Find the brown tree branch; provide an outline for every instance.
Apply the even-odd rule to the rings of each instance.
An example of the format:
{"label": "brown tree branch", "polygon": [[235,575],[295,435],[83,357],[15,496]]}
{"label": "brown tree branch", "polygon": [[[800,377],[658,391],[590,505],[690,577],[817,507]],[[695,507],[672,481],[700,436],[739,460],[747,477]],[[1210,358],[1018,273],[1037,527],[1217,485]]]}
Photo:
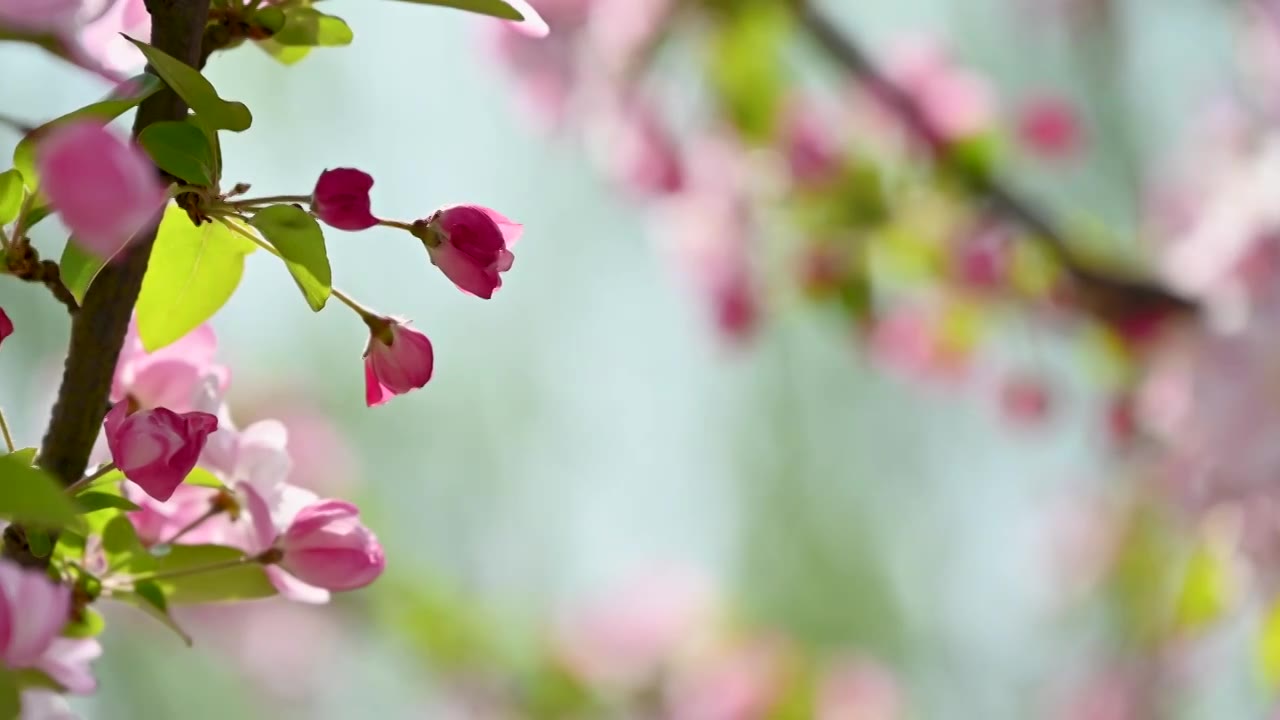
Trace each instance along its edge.
{"label": "brown tree branch", "polygon": [[[993,172],[969,171],[964,180],[998,213],[1028,230],[1031,239],[1042,244],[1066,271],[1076,292],[1076,300],[1082,307],[1105,321],[1119,323],[1155,314],[1186,315],[1197,311],[1195,303],[1149,280],[1132,277],[1086,264],[1072,249],[1066,235],[1048,215],[1025,198],[1021,192]],[[952,146],[931,122],[912,96],[881,72],[862,45],[808,0],[797,0],[797,12],[801,25],[832,60],[845,69],[867,88],[874,97],[897,118],[910,135],[923,145],[937,161],[946,162],[952,155]]]}
{"label": "brown tree branch", "polygon": [[[106,410],[115,366],[149,260],[160,217],[155,224],[131,244],[123,257],[103,267],[86,293],[82,308],[73,316],[69,348],[60,390],[38,458],[40,466],[55,475],[66,486],[82,477]],[[201,66],[202,37],[207,22],[210,0],[145,0],[152,19],[151,45],[195,67]],[[188,108],[177,95],[165,87],[139,105],[134,125],[134,135],[155,122],[185,120]],[[6,554],[25,564],[44,565],[48,558],[34,558],[24,544],[21,528],[13,527],[5,533]]]}

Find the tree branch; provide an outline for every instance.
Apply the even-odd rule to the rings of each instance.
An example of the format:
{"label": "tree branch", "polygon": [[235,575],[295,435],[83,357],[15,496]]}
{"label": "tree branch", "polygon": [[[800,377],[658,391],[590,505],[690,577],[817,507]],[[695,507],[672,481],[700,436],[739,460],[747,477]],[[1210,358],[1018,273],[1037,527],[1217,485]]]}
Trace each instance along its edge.
{"label": "tree branch", "polygon": [[[86,293],[82,307],[73,317],[69,347],[61,386],[39,456],[39,465],[56,476],[65,485],[70,485],[83,475],[107,407],[113,373],[146,270],[159,223],[159,215],[154,225],[130,245],[123,257],[104,266]],[[200,67],[202,38],[207,22],[210,0],[145,0],[152,19],[151,45],[195,67]],[[166,87],[140,104],[133,128],[135,136],[152,123],[184,120],[189,109],[177,95]],[[47,558],[33,558],[25,546],[21,529],[14,527],[5,533],[6,554],[25,564],[44,565]]]}
{"label": "tree branch", "polygon": [[[1151,281],[1130,277],[1088,265],[1073,252],[1065,234],[1048,215],[1023,197],[1022,193],[993,173],[969,172],[965,178],[976,193],[983,197],[996,212],[1027,229],[1032,239],[1042,244],[1066,271],[1078,296],[1075,300],[1086,310],[1108,322],[1122,323],[1155,315],[1188,315],[1198,311],[1195,303]],[[944,162],[951,156],[952,146],[931,122],[912,96],[882,73],[861,44],[841,29],[809,0],[797,0],[797,11],[801,25],[831,58],[861,82],[871,93],[936,160]]]}

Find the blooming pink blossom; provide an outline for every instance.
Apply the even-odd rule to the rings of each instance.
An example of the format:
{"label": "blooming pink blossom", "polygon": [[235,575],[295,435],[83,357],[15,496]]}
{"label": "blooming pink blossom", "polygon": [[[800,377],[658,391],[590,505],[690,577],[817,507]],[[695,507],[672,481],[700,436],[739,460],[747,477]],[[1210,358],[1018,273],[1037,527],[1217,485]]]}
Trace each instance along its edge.
{"label": "blooming pink blossom", "polygon": [[207,521],[189,530],[186,529],[209,511],[218,494],[217,489],[185,484],[178,486],[166,501],[160,501],[150,496],[135,483],[129,482],[124,485],[124,495],[141,508],[128,513],[128,517],[142,543],[148,546],[169,542],[181,531],[181,542],[194,544],[205,543],[216,543],[221,541],[219,524]]}
{"label": "blooming pink blossom", "polygon": [[422,387],[431,379],[434,361],[433,347],[425,334],[408,327],[407,321],[387,319],[386,325],[376,331],[372,331],[364,352],[367,406],[372,407],[386,402],[396,395],[400,395]]}
{"label": "blooming pink blossom", "polygon": [[282,568],[305,583],[333,591],[353,590],[368,585],[380,576],[385,566],[385,557],[376,536],[359,521],[359,509],[352,504],[337,500],[323,500],[301,509],[281,537],[278,546],[283,552]]}
{"label": "blooming pink blossom", "polygon": [[11,320],[2,308],[0,308],[0,343],[1,343],[14,332],[14,326]]}
{"label": "blooming pink blossom", "polygon": [[986,81],[975,73],[957,65],[943,45],[931,38],[918,38],[905,41],[893,49],[888,62],[887,71],[890,77],[913,98],[930,124],[943,140],[954,141],[973,136],[990,128],[993,119],[995,103],[993,90]]}
{"label": "blooming pink blossom", "polygon": [[82,693],[92,692],[96,684],[87,664],[101,653],[100,647],[95,640],[63,638],[58,636],[68,620],[71,607],[71,591],[69,587],[55,583],[42,571],[24,568],[6,560],[0,560],[0,663],[11,669],[35,668],[42,671],[71,692]]}
{"label": "blooming pink blossom", "polygon": [[669,691],[671,705],[668,717],[672,720],[765,720],[782,690],[783,655],[777,643],[764,641],[730,649],[708,663],[678,676]]}
{"label": "blooming pink blossom", "polygon": [[572,671],[590,682],[632,688],[645,682],[686,643],[692,641],[696,632],[708,626],[713,610],[711,592],[701,577],[685,572],[663,571],[641,576],[566,616],[557,635],[557,646],[561,657]]}
{"label": "blooming pink blossom", "polygon": [[206,379],[212,381],[220,392],[225,389],[231,377],[228,367],[215,362],[216,338],[209,324],[199,326],[177,341],[154,352],[144,350],[135,318],[130,324],[116,367],[112,383],[111,400],[118,403],[130,398],[138,407],[145,409],[164,407],[179,413],[195,409],[195,402]]}
{"label": "blooming pink blossom", "polygon": [[36,150],[36,163],[42,190],[81,246],[101,258],[111,258],[129,243],[137,233],[159,219],[159,213],[166,200],[166,191],[147,154],[130,141],[94,120],[81,120],[54,127],[39,143]]}
{"label": "blooming pink blossom", "polygon": [[217,418],[209,413],[195,412],[179,414],[165,408],[159,408],[128,413],[127,403],[117,403],[106,416],[104,425],[108,444],[113,460],[127,478],[135,483],[150,496],[162,502],[168,500],[194,467],[208,437],[217,427]]}
{"label": "blooming pink blossom", "polygon": [[500,274],[511,268],[514,258],[510,250],[520,236],[524,227],[488,208],[470,205],[458,205],[439,210],[428,219],[414,222],[415,235],[422,239],[428,250],[432,262],[456,285],[465,292],[487,299],[502,285]]}
{"label": "blooming pink blossom", "polygon": [[376,226],[379,220],[371,214],[370,191],[374,183],[373,177],[359,170],[350,168],[327,169],[320,175],[312,195],[311,205],[313,213],[323,222],[339,230],[356,231]]}
{"label": "blooming pink blossom", "polygon": [[1083,140],[1083,129],[1075,110],[1066,100],[1056,97],[1041,97],[1030,100],[1019,112],[1017,130],[1019,139],[1028,150],[1040,157],[1057,160],[1072,157],[1080,151]]}

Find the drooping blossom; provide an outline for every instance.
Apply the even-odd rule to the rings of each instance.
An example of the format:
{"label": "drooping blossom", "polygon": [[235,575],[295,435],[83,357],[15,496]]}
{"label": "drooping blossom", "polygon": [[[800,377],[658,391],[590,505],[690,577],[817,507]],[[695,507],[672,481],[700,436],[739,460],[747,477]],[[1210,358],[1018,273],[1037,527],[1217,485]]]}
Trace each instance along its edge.
{"label": "drooping blossom", "polygon": [[160,211],[166,201],[166,191],[151,161],[144,151],[125,137],[93,120],[79,120],[54,127],[38,142],[35,159],[42,190],[79,245],[102,259],[111,259],[150,224],[158,221]]}
{"label": "drooping blossom", "polygon": [[620,98],[612,97],[617,93],[606,91],[605,96],[588,116],[588,128],[591,147],[600,164],[621,186],[639,197],[660,196],[680,191],[684,183],[683,160],[673,135],[664,122],[655,103],[634,92]]}
{"label": "drooping blossom", "polygon": [[457,205],[441,209],[428,218],[414,223],[414,234],[422,240],[429,253],[431,261],[458,287],[465,292],[488,300],[502,284],[501,274],[512,268],[514,257],[510,250],[522,235],[523,226],[508,219],[492,209],[473,205]]}
{"label": "drooping blossom", "polygon": [[130,413],[126,402],[115,404],[105,417],[104,428],[113,461],[125,476],[152,497],[162,502],[168,500],[195,466],[209,436],[217,427],[217,417],[203,412],[176,413],[166,408],[158,408]]}
{"label": "drooping blossom", "polygon": [[690,147],[687,186],[684,192],[667,199],[657,209],[654,231],[676,270],[699,296],[722,336],[736,342],[742,342],[753,336],[762,314],[760,293],[750,259],[752,232],[748,198],[741,183],[747,169],[740,149],[726,138],[708,137]]}
{"label": "drooping blossom", "polygon": [[371,407],[385,403],[393,397],[423,387],[432,377],[434,361],[433,347],[426,335],[409,327],[407,322],[386,317],[384,324],[375,329],[371,326],[371,332],[364,354],[367,405]]}
{"label": "drooping blossom", "polygon": [[356,231],[373,227],[378,224],[378,219],[372,215],[370,192],[374,183],[372,176],[359,170],[351,168],[326,169],[320,176],[312,194],[311,207],[316,217],[330,226],[341,230]]}

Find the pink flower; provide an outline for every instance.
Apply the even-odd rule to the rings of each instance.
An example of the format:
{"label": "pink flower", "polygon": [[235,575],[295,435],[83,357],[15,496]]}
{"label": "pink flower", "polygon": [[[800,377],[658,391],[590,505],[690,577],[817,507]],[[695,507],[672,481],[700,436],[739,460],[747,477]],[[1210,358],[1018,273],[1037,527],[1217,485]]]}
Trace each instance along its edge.
{"label": "pink flower", "polygon": [[311,203],[312,211],[320,220],[337,229],[349,231],[357,231],[376,226],[379,221],[371,213],[370,191],[374,183],[373,177],[359,170],[350,168],[337,168],[324,171],[319,178],[313,192]]}
{"label": "pink flower", "polygon": [[73,31],[78,27],[83,4],[83,0],[0,0],[0,28],[26,33],[60,35]]}
{"label": "pink flower", "polygon": [[0,560],[0,659],[7,668],[25,668],[35,666],[44,655],[68,620],[71,600],[69,588],[55,583],[42,572],[25,569],[9,561]]}
{"label": "pink flower", "polygon": [[488,300],[502,283],[500,273],[507,271],[512,265],[514,258],[510,250],[522,233],[523,226],[513,222],[495,211],[481,206],[459,205],[439,210],[426,220],[414,222],[414,234],[425,243],[433,263],[456,285],[464,291]]}
{"label": "pink flower", "polygon": [[321,500],[302,509],[297,515],[279,540],[279,548],[283,551],[282,568],[303,582],[333,591],[353,590],[368,585],[380,576],[385,566],[383,551],[375,535],[359,521],[359,509],[348,502],[336,500]]}
{"label": "pink flower", "polygon": [[[178,534],[209,511],[219,492],[212,488],[183,484],[178,486],[166,501],[159,501],[146,494],[140,487],[133,483],[126,483],[124,487],[125,496],[140,506],[139,510],[128,513],[128,517],[141,541],[148,546],[169,542]],[[190,544],[215,543],[221,539],[216,536],[220,529],[216,523],[207,521],[193,529],[182,534],[181,541]]]}
{"label": "pink flower", "polygon": [[1043,379],[1031,376],[1016,375],[1004,379],[999,388],[999,403],[1003,416],[1012,424],[1022,427],[1034,426],[1046,421],[1051,411],[1052,401],[1047,384]]}
{"label": "pink flower", "polygon": [[815,717],[819,720],[896,720],[903,716],[901,693],[893,677],[884,669],[870,661],[858,659],[847,659],[830,669],[821,680],[818,689]]}
{"label": "pink flower", "polygon": [[843,160],[837,138],[828,125],[811,104],[802,100],[796,100],[788,110],[782,136],[782,150],[788,165],[793,183],[801,187],[819,186],[829,182],[840,174]]}
{"label": "pink flower", "polygon": [[1043,97],[1031,100],[1022,108],[1018,118],[1018,136],[1022,143],[1034,154],[1047,159],[1061,159],[1071,157],[1079,152],[1082,142],[1082,127],[1074,108],[1065,100],[1054,97]]}
{"label": "pink flower", "polygon": [[675,140],[652,103],[640,96],[619,100],[607,100],[592,118],[592,148],[617,182],[642,197],[666,195],[680,191],[684,183],[684,171],[682,158]]}
{"label": "pink flower", "polygon": [[62,638],[58,636],[68,620],[71,604],[71,588],[53,582],[42,571],[25,569],[9,561],[0,560],[0,663],[11,669],[35,668],[42,671],[71,692],[84,693],[92,692],[96,685],[88,666],[88,662],[100,654],[101,648],[95,640]]}
{"label": "pink flower", "polygon": [[385,403],[394,396],[403,394],[422,387],[431,379],[434,360],[433,348],[428,338],[422,333],[408,327],[407,321],[386,318],[382,327],[372,332],[364,353],[367,405],[371,407]]}
{"label": "pink flower", "polygon": [[14,332],[14,326],[11,320],[2,308],[0,308],[0,343],[1,343]]}
{"label": "pink flower", "polygon": [[764,641],[740,648],[734,648],[707,665],[677,679],[671,690],[671,707],[667,716],[672,720],[763,720],[768,717],[782,690],[783,654],[777,643]]}
{"label": "pink flower", "polygon": [[944,140],[955,141],[981,133],[989,128],[993,118],[995,102],[990,85],[984,79],[972,72],[956,65],[946,48],[930,37],[906,42],[894,49],[888,63],[888,76],[913,98],[930,124]]}
{"label": "pink flower", "polygon": [[193,411],[203,383],[207,380],[215,384],[219,391],[225,390],[230,378],[230,372],[227,367],[215,362],[216,338],[211,327],[206,324],[198,327],[177,341],[154,352],[146,352],[138,335],[136,319],[131,321],[117,364],[112,383],[111,400],[118,403],[129,398],[143,409],[165,407],[177,412]]}
{"label": "pink flower", "polygon": [[81,246],[101,258],[111,258],[131,241],[136,234],[158,219],[158,215],[166,200],[166,190],[148,156],[140,148],[95,120],[81,120],[52,128],[36,148],[36,162],[42,190]]}
{"label": "pink flower", "polygon": [[151,21],[143,0],[99,0],[106,6],[100,17],[86,25],[80,34],[80,40],[86,52],[111,71],[126,73],[140,72],[145,65],[145,59],[137,47],[124,38],[121,34],[136,38],[150,38]]}
{"label": "pink flower", "polygon": [[128,413],[127,403],[117,403],[106,416],[104,425],[108,444],[114,462],[128,479],[134,482],[150,496],[162,502],[167,501],[195,466],[210,433],[217,429],[217,418],[209,413],[195,412],[179,414],[165,408],[159,408]]}

